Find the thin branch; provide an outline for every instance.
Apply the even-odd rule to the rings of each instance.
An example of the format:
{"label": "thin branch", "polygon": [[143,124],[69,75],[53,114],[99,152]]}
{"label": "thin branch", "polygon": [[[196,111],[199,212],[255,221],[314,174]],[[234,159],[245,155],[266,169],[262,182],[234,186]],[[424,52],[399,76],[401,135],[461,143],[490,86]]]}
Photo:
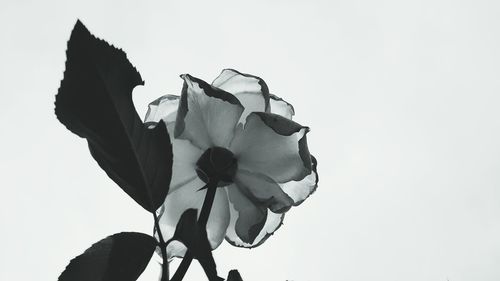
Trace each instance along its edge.
{"label": "thin branch", "polygon": [[159,220],[157,215],[156,212],[152,212],[153,214],[155,227],[157,231],[159,239],[159,243],[163,261],[162,264],[162,270],[161,281],[169,281],[169,266],[167,257],[166,246],[167,246],[162,235],[159,224]]}

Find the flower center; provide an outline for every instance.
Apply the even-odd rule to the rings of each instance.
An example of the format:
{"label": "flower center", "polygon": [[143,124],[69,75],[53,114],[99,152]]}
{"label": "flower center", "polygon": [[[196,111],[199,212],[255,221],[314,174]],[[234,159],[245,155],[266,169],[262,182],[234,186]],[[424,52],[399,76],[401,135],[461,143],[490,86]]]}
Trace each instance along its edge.
{"label": "flower center", "polygon": [[200,179],[206,183],[207,183],[211,180],[217,180],[220,187],[228,185],[232,183],[236,172],[237,166],[237,161],[232,152],[224,148],[220,147],[213,147],[208,149],[201,155],[196,164],[196,171]]}

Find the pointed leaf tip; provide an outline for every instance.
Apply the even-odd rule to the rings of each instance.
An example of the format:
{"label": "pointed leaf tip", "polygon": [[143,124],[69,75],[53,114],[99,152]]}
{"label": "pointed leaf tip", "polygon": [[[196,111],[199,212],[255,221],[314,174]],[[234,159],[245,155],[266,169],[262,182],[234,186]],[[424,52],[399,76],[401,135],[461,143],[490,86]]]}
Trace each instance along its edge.
{"label": "pointed leaf tip", "polygon": [[57,281],[113,281],[117,280],[124,281],[135,281],[142,273],[148,264],[157,245],[156,240],[152,237],[143,233],[129,232],[124,232],[112,235],[101,240],[90,247],[82,254],[72,259],[66,268],[59,277]]}
{"label": "pointed leaf tip", "polygon": [[132,99],[133,88],[143,84],[141,76],[134,66],[129,62],[125,53],[92,35],[79,19],[77,20],[68,42],[66,68],[55,102],[55,113],[60,122],[76,135],[87,139],[91,153],[100,166],[127,194],[148,211],[154,212],[164,201],[167,194],[171,177],[172,149],[169,136],[165,124],[157,126],[153,129],[148,129],[137,114]]}

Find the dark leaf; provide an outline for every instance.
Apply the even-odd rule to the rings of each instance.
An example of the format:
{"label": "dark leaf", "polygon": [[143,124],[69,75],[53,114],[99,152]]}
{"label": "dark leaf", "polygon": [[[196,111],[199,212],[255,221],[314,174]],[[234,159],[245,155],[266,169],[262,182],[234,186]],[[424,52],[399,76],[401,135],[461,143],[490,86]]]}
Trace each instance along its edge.
{"label": "dark leaf", "polygon": [[59,277],[59,281],[129,281],[137,280],[148,264],[157,245],[156,239],[146,234],[131,232],[124,232],[112,235],[94,244],[82,254],[73,259]]}
{"label": "dark leaf", "polygon": [[228,277],[226,281],[243,281],[241,276],[237,270],[236,269],[230,270]]}
{"label": "dark leaf", "polygon": [[162,120],[154,129],[147,129],[137,114],[132,101],[132,91],[135,86],[144,84],[140,75],[128,60],[124,52],[93,36],[79,20],[73,30],[68,43],[66,69],[55,102],[55,112],[58,118],[70,131],[87,140],[91,154],[105,172],[130,196],[145,209],[153,212],[163,203],[168,190],[171,177],[172,149],[168,133]]}
{"label": "dark leaf", "polygon": [[199,262],[203,268],[209,280],[214,281],[225,280],[217,276],[216,265],[211,252],[212,250],[207,237],[206,229],[199,226],[197,222],[197,209],[187,209],[181,216],[177,225],[174,235],[172,239],[182,242]]}

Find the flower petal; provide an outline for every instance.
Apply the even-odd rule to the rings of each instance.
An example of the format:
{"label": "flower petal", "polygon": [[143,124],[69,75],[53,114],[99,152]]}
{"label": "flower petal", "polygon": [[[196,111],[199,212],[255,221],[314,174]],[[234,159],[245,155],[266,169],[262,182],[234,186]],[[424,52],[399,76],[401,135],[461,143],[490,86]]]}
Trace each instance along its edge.
{"label": "flower petal", "polygon": [[287,118],[288,119],[292,119],[295,113],[294,109],[292,105],[281,98],[273,94],[270,94],[270,103],[271,113],[277,114]]}
{"label": "flower petal", "polygon": [[[154,128],[159,120],[163,119],[166,122],[168,131],[171,139],[173,153],[172,176],[170,184],[170,192],[171,192],[193,180],[198,177],[196,171],[196,163],[203,152],[202,150],[195,146],[188,140],[173,138],[173,134],[175,123],[174,123],[176,111],[172,111],[171,105],[176,101],[169,98],[163,99],[165,96],[151,103],[146,118],[146,122],[150,128]],[[173,121],[170,116],[174,114]],[[155,103],[161,99],[159,103],[155,104]]]}
{"label": "flower petal", "polygon": [[233,94],[237,97],[245,109],[240,119],[244,121],[247,115],[252,112],[269,112],[270,108],[269,100],[270,96],[268,87],[264,80],[256,76],[242,73],[232,69],[224,69],[221,73],[212,83],[213,86]]}
{"label": "flower petal", "polygon": [[[178,220],[184,211],[190,208],[194,208],[198,209],[198,217],[206,194],[206,189],[199,190],[205,185],[199,178],[195,179],[171,192],[169,192],[164,204],[164,210],[159,221],[161,230],[165,240],[170,239],[174,234]],[[207,224],[207,235],[213,249],[219,246],[223,239],[230,219],[229,206],[225,190],[217,189],[212,209]],[[173,251],[169,256],[183,256],[182,248],[174,244]]]}
{"label": "flower petal", "polygon": [[283,213],[289,210],[294,203],[294,200],[288,196],[274,180],[269,177],[262,174],[254,173],[240,169],[238,169],[236,173],[234,181],[244,194],[255,201],[269,208],[273,213]]}
{"label": "flower petal", "polygon": [[248,248],[253,248],[258,246],[265,242],[282,224],[285,214],[277,214],[269,211],[267,214],[267,218],[265,223],[262,229],[252,243],[246,243],[237,235],[235,223],[238,217],[238,214],[231,203],[229,204],[230,208],[231,218],[226,234],[226,241],[234,246]]}
{"label": "flower petal", "polygon": [[196,163],[202,154],[204,152],[189,142],[191,141],[173,138],[172,141],[172,145],[174,153],[173,156],[172,173],[172,177],[170,185],[170,191],[173,191],[198,177],[196,171]]}
{"label": "flower petal", "polygon": [[191,141],[198,147],[204,150],[210,147],[216,146],[227,147],[234,134],[235,127],[244,109],[238,99],[231,94],[214,87],[199,79],[186,74],[181,76],[184,80],[181,98],[175,126],[174,135],[176,138],[187,139]]}
{"label": "flower petal", "polygon": [[[174,257],[178,257],[180,258],[184,257],[185,254],[187,250],[187,248],[182,242],[175,240],[174,240],[170,242],[167,247],[167,260],[169,260]],[[160,254],[161,256],[161,251]]]}
{"label": "flower petal", "polygon": [[298,206],[313,193],[316,191],[318,185],[319,177],[317,171],[317,162],[314,156],[311,155],[312,165],[312,170],[310,174],[300,181],[291,181],[286,183],[280,184],[280,185],[284,192],[292,198],[294,202],[293,206]]}
{"label": "flower petal", "polygon": [[247,121],[243,129],[239,130],[236,134],[230,146],[231,151],[234,153],[238,160],[238,168],[266,175],[270,177],[278,183],[283,183],[292,180],[301,180],[311,172],[311,158],[308,149],[306,135],[309,129],[281,116],[274,114],[258,112],[253,112],[247,117]]}
{"label": "flower petal", "polygon": [[232,228],[232,229],[239,238],[246,243],[252,244],[264,226],[268,212],[266,207],[257,205],[253,202],[241,191],[237,185],[233,184],[225,188],[229,201],[231,217],[229,224]]}
{"label": "flower petal", "polygon": [[145,117],[145,124],[147,125],[151,123],[155,125],[158,122],[163,119],[165,121],[165,125],[175,121],[178,107],[180,99],[180,97],[175,95],[165,95],[149,103],[148,110]]}

